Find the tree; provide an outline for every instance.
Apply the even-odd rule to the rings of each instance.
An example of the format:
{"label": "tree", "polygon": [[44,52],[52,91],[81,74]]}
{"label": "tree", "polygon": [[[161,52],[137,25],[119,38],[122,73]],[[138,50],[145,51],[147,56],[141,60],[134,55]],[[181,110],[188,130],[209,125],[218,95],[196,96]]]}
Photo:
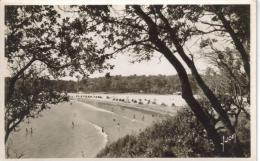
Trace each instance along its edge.
{"label": "tree", "polygon": [[[231,42],[235,47],[240,54],[241,59],[243,63],[243,66],[249,80],[250,80],[250,58],[249,54],[250,40],[250,5],[216,5],[212,6],[206,5],[204,6],[194,6],[192,11],[196,12],[196,14],[191,14],[194,16],[188,16],[188,18],[194,21],[198,21],[202,24],[207,26],[206,28],[212,29],[208,31],[204,31],[195,27],[197,32],[200,34],[205,34],[214,33],[217,35],[225,37],[232,40]],[[210,21],[203,21],[203,18],[198,18],[201,17],[206,17],[210,18]]]}
{"label": "tree", "polygon": [[30,71],[28,74],[24,74],[16,83],[16,86],[11,99],[6,103],[5,114],[5,143],[8,139],[10,133],[16,131],[19,127],[20,123],[26,120],[29,122],[30,118],[35,118],[40,116],[40,112],[44,110],[49,108],[48,104],[56,104],[62,101],[68,100],[65,93],[59,93],[53,90],[50,82],[46,81],[46,77],[39,77],[37,73],[30,69]]}
{"label": "tree", "polygon": [[[240,59],[234,59],[240,54],[236,51],[226,48],[223,59],[220,59],[216,56],[214,57],[215,54],[208,53],[207,56],[211,55],[209,58],[214,66],[217,66],[220,70],[219,74],[211,70],[207,70],[206,77],[207,75],[207,81],[210,86],[217,89],[216,93],[220,98],[224,108],[230,114],[235,116],[234,127],[236,127],[240,113],[243,112],[248,120],[250,120],[250,115],[247,109],[250,103],[249,97],[250,93],[249,94],[247,83],[246,74],[241,71],[242,63]],[[244,99],[247,98],[247,100]]]}
{"label": "tree", "polygon": [[[215,14],[216,14],[226,30],[230,35],[233,41],[236,48],[239,52],[241,56],[244,66],[245,71],[248,76],[249,81],[250,79],[250,57],[242,43],[242,41],[246,41],[244,40],[250,41],[250,25],[249,18],[246,16],[250,17],[250,7],[248,6],[227,6],[229,7],[223,6],[216,6],[212,9]],[[229,16],[229,20],[228,21],[225,17],[225,12]],[[235,18],[231,18],[232,14],[235,14]],[[238,20],[234,22],[234,19],[238,19]],[[235,30],[238,30],[237,34]],[[245,34],[245,36],[242,35]],[[243,37],[242,38],[242,39],[239,38]],[[245,22],[243,21],[246,20]]]}
{"label": "tree", "polygon": [[[32,118],[36,116],[35,111],[40,111],[41,107],[50,103],[55,103],[59,100],[60,94],[53,90],[47,92],[47,86],[40,86],[39,88],[34,84],[35,88],[24,90],[25,86],[29,85],[31,81],[36,83],[42,81],[59,78],[67,75],[71,75],[79,73],[85,76],[96,71],[111,67],[103,61],[111,55],[104,54],[105,49],[97,46],[97,42],[94,41],[85,29],[85,34],[80,34],[83,32],[77,19],[71,20],[67,18],[62,18],[53,6],[6,6],[5,11],[5,24],[6,28],[5,37],[5,56],[8,60],[8,64],[11,70],[11,78],[6,80],[7,87],[5,101],[5,143],[10,133],[16,128],[18,128],[19,124],[27,118]],[[56,101],[52,101],[50,97],[57,98]],[[17,82],[25,82],[21,84]]]}
{"label": "tree", "polygon": [[[182,87],[182,96],[195,114],[196,116],[201,122],[204,126],[208,133],[208,134],[213,141],[215,145],[217,150],[220,151],[220,137],[213,125],[212,126],[211,120],[207,113],[203,110],[203,108],[195,98],[193,94],[187,74],[185,69],[178,59],[174,56],[170,49],[160,40],[158,31],[157,29],[157,25],[153,21],[146,13],[142,11],[141,7],[137,6],[133,7],[137,15],[138,14],[146,22],[149,28],[149,35],[152,43],[157,46],[159,50],[168,60],[174,67],[177,71],[179,77],[181,81]],[[175,43],[177,44],[174,44],[177,49],[179,54],[183,52],[181,47],[180,49],[179,44]]]}
{"label": "tree", "polygon": [[[217,97],[201,77],[196,68],[193,58],[194,58],[191,52],[190,58],[184,50],[183,46],[193,35],[193,28],[188,25],[193,21],[187,22],[184,20],[186,16],[192,17],[192,11],[198,7],[188,6],[151,6],[126,6],[125,10],[119,12],[118,16],[111,16],[109,13],[110,6],[102,6],[95,9],[93,6],[81,6],[80,10],[86,13],[92,14],[94,18],[97,22],[102,22],[107,24],[99,33],[103,33],[102,37],[108,40],[104,44],[114,49],[113,55],[118,52],[126,51],[134,53],[137,61],[148,60],[151,58],[154,52],[159,52],[165,56],[175,69],[177,71],[182,87],[182,96],[186,101],[192,110],[204,126],[215,145],[217,150],[221,153],[220,145],[221,141],[220,137],[220,133],[216,130],[211,116],[199,102],[194,98],[193,93],[186,70],[182,64],[175,55],[176,52],[192,72],[194,78],[211,104],[212,108],[219,114],[221,120],[230,135],[235,132],[235,130],[227,114]],[[236,148],[232,153],[237,156],[243,155],[243,152]],[[102,31],[113,31],[112,33]]]}
{"label": "tree", "polygon": [[[231,90],[225,92],[232,95],[231,99],[233,103],[229,105],[232,105],[238,108],[236,115],[237,118],[242,109],[249,120],[250,116],[244,108],[249,105],[248,104],[250,100],[250,58],[249,54],[250,48],[250,5],[218,5],[216,6],[203,6],[200,11],[201,11],[200,15],[204,16],[205,14],[210,15],[210,22],[200,22],[211,28],[213,28],[210,32],[217,36],[222,36],[236,48],[231,50],[229,47],[224,47],[218,48],[219,44],[219,40],[215,39],[215,37],[209,37],[201,42],[200,47],[205,51],[204,57],[208,58],[208,60],[212,62],[213,65],[219,69],[223,79],[228,80],[229,85],[226,87]],[[206,32],[196,29],[199,33],[203,34],[207,34]],[[247,103],[242,99],[247,98]]]}

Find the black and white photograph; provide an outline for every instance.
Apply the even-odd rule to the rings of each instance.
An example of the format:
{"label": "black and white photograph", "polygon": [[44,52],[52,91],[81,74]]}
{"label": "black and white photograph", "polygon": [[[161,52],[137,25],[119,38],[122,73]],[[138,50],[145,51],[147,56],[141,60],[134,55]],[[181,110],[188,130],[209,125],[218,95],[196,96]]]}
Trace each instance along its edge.
{"label": "black and white photograph", "polygon": [[6,67],[1,73],[4,86],[2,90],[4,102],[1,117],[3,124],[3,159],[99,158],[235,158],[256,160],[256,96],[254,92],[256,87],[255,68],[256,64],[255,37],[255,4],[250,1],[244,4],[179,4],[171,3],[141,4],[108,4],[34,4],[10,3],[2,3],[3,13],[3,54],[2,60]]}

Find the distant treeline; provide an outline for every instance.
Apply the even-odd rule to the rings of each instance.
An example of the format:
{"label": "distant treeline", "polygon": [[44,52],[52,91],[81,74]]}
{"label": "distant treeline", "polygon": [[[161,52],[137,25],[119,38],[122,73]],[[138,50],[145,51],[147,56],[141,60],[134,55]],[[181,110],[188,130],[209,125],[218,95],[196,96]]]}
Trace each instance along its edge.
{"label": "distant treeline", "polygon": [[[78,82],[76,81],[53,80],[52,83],[54,83],[57,90],[65,90],[68,92],[76,92],[78,91],[90,93],[91,92],[101,92],[124,93],[144,93],[165,94],[170,94],[175,93],[181,91],[181,87],[179,79],[177,75],[169,76],[162,75],[152,76],[144,76],[146,75],[140,76],[135,75],[129,76],[123,76],[119,75],[115,76],[106,75],[105,77],[94,78],[90,78],[82,80]],[[195,92],[197,91],[197,87],[195,82],[191,75],[189,76],[191,81],[191,85]]]}
{"label": "distant treeline", "polygon": [[[44,83],[48,87],[60,92],[60,91],[75,92],[79,91],[88,93],[95,92],[101,92],[122,93],[143,93],[166,94],[170,94],[175,93],[181,91],[181,87],[179,79],[177,75],[167,76],[163,75],[149,76],[142,75],[142,76],[133,75],[129,76],[124,76],[118,75],[114,76],[106,75],[105,77],[91,78],[80,80],[79,82],[70,80],[69,81],[63,80],[45,80]],[[195,80],[189,75],[192,87],[195,93],[198,91]],[[6,81],[7,85],[9,82],[9,78],[7,78]],[[18,83],[19,84],[22,82]]]}

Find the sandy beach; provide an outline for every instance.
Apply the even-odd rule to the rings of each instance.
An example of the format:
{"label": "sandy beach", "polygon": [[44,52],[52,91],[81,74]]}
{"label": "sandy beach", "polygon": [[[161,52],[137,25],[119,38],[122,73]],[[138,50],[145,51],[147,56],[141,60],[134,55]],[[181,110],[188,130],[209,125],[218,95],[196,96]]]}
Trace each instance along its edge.
{"label": "sandy beach", "polygon": [[24,158],[56,158],[87,157],[95,157],[98,152],[107,145],[128,134],[136,134],[155,122],[163,119],[162,114],[151,111],[144,111],[128,107],[100,101],[82,101],[72,100],[72,101],[52,106],[51,109],[47,110],[42,113],[42,117],[32,119],[29,124],[25,122],[21,124],[20,131],[13,133],[7,143],[9,148],[10,158],[14,158],[20,155]]}

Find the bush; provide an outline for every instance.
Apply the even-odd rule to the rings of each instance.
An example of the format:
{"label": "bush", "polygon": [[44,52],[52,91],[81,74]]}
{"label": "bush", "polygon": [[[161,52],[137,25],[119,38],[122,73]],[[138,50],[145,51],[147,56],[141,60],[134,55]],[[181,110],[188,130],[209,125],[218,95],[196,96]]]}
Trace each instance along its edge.
{"label": "bush", "polygon": [[250,157],[250,137],[251,139],[250,134],[250,121],[249,121],[244,117],[243,116],[238,120],[238,124],[236,128],[238,138],[240,139],[241,145],[244,150],[245,155],[246,157]]}
{"label": "bush", "polygon": [[201,125],[193,115],[191,111],[187,109],[183,109],[182,111],[178,112],[177,116],[173,118],[171,117],[161,122],[157,123],[150,127],[145,130],[138,135],[128,135],[109,145],[104,148],[96,157],[209,157],[214,156],[214,150],[212,142],[208,139]]}

